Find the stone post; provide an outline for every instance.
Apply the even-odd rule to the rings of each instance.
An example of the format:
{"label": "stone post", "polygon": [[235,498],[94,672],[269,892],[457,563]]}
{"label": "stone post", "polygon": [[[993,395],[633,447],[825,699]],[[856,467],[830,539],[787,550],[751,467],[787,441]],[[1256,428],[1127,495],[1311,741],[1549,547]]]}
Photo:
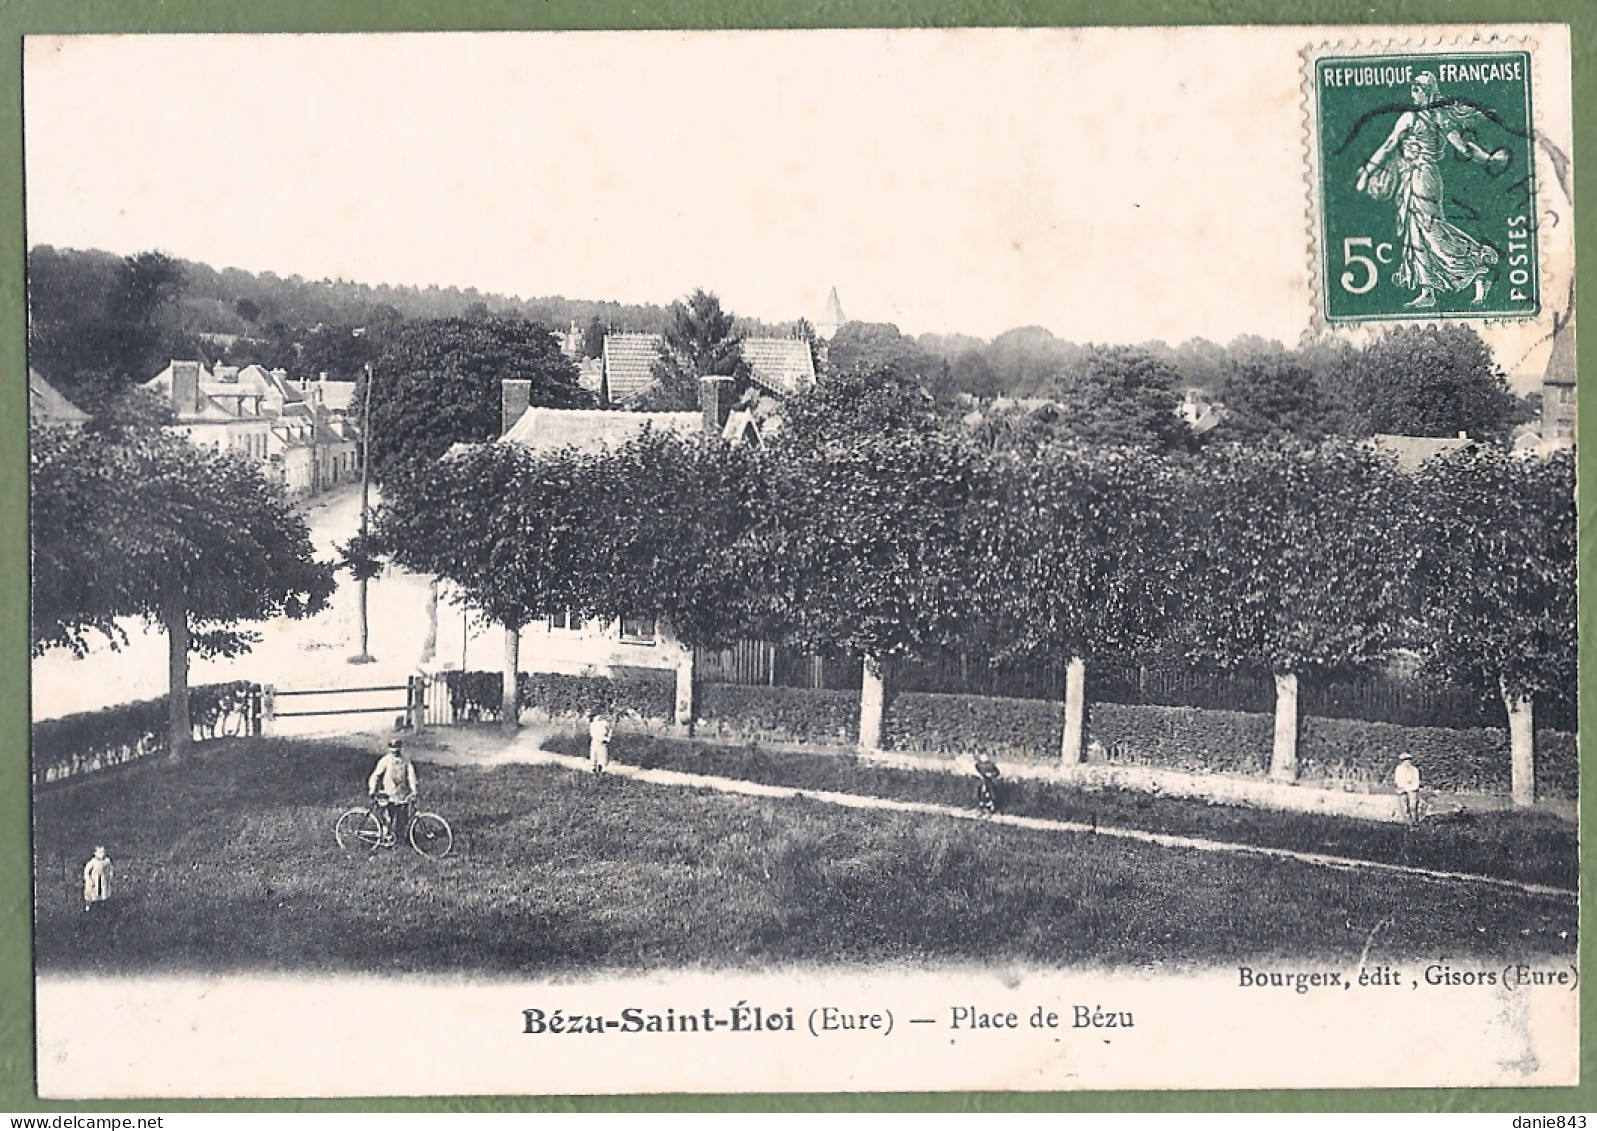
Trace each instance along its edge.
{"label": "stone post", "polygon": [[675,721],[678,727],[691,731],[695,714],[694,691],[695,663],[695,651],[686,647],[676,669],[675,704]]}
{"label": "stone post", "polygon": [[1064,726],[1061,749],[1061,766],[1067,768],[1079,765],[1083,759],[1083,743],[1085,704],[1085,663],[1081,657],[1072,657],[1067,664],[1066,673]]}
{"label": "stone post", "polygon": [[1515,808],[1529,808],[1534,805],[1536,794],[1535,777],[1533,700],[1529,697],[1511,697],[1505,691],[1504,698],[1508,713],[1511,761],[1511,791],[1512,803]]}
{"label": "stone post", "polygon": [[868,656],[864,660],[862,670],[862,687],[858,747],[861,752],[870,752],[880,749],[885,697],[885,683],[881,661],[877,658]]}
{"label": "stone post", "polygon": [[1270,765],[1270,778],[1286,782],[1296,782],[1298,777],[1297,749],[1298,737],[1298,676],[1294,674],[1276,674],[1274,678],[1276,693],[1273,742]]}

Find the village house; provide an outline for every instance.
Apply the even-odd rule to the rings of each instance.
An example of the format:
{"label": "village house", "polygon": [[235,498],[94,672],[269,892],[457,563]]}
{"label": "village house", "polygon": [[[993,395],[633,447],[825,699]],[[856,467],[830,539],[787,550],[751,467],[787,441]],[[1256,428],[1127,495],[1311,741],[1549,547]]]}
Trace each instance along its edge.
{"label": "village house", "polygon": [[[657,384],[653,371],[663,340],[662,334],[616,332],[605,335],[603,354],[596,365],[586,361],[580,368],[579,385],[595,394],[601,403],[625,406],[635,403]],[[750,382],[771,408],[768,398],[787,399],[811,388],[817,377],[808,341],[796,338],[750,337],[742,340],[741,354],[748,367]]]}
{"label": "village house", "polygon": [[30,367],[28,371],[29,385],[29,426],[48,426],[81,427],[90,417],[47,382],[42,375]]}
{"label": "village house", "polygon": [[167,400],[174,414],[173,427],[197,446],[223,452],[236,452],[265,464],[269,454],[271,421],[256,411],[242,413],[211,398],[204,390],[204,385],[212,382],[212,376],[199,361],[173,360],[163,371],[142,386]]}
{"label": "village house", "polygon": [[1551,352],[1541,381],[1539,419],[1516,435],[1515,450],[1543,453],[1573,446],[1576,442],[1576,419],[1577,391],[1574,355],[1573,334],[1566,325],[1560,325],[1554,332]]}
{"label": "village house", "polygon": [[359,471],[359,455],[352,423],[322,405],[320,389],[307,395],[281,370],[268,370],[260,366],[218,366],[208,371],[200,362],[176,360],[143,387],[169,400],[175,414],[174,426],[198,445],[220,451],[237,451],[257,461],[295,497],[317,493],[354,477]]}
{"label": "village house", "polygon": [[1405,472],[1414,473],[1434,458],[1469,447],[1474,442],[1463,432],[1454,437],[1426,437],[1384,433],[1374,433],[1366,443],[1371,450],[1391,458]]}

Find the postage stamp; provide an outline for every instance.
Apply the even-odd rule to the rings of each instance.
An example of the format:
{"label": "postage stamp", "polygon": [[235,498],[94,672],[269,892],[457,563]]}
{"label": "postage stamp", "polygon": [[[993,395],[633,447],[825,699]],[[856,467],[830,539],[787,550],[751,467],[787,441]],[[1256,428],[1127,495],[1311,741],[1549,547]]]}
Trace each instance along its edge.
{"label": "postage stamp", "polygon": [[1528,49],[1325,55],[1312,61],[1316,199],[1320,219],[1318,268],[1324,318],[1331,323],[1439,317],[1496,318],[1534,316],[1541,307],[1536,239],[1535,127],[1532,109],[1533,59]]}

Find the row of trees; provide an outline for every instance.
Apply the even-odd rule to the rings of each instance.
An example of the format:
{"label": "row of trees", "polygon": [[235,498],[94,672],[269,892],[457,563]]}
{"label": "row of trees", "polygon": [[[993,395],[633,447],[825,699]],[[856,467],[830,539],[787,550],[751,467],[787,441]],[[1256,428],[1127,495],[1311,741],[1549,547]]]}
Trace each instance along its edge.
{"label": "row of trees", "polygon": [[[1342,340],[1308,340],[1294,348],[1246,336],[1227,346],[1191,342],[1176,350],[1154,342],[1119,352],[1143,359],[1144,403],[1159,405],[1159,420],[1169,416],[1190,388],[1225,407],[1221,423],[1203,442],[1255,439],[1262,434],[1286,434],[1312,443],[1333,434],[1357,440],[1379,432],[1421,436],[1453,436],[1462,431],[1477,439],[1504,441],[1515,426],[1534,418],[1535,405],[1514,396],[1485,343],[1470,326],[1399,326],[1360,348]],[[944,354],[883,324],[849,323],[827,345],[832,372],[889,367],[912,375],[939,400],[951,401],[960,393],[984,402],[1005,396],[1070,404],[1093,396],[1106,348],[1061,342],[1040,328],[1001,335],[991,346]],[[1025,377],[1004,377],[989,355],[1002,359]],[[1011,408],[1010,415],[1047,414],[1049,408]],[[1164,440],[1192,443],[1195,437],[1166,435]]]}
{"label": "row of trees", "polygon": [[[598,357],[606,329],[652,330],[666,335],[657,408],[690,405],[697,387],[676,378],[713,371],[737,377],[737,341],[744,334],[782,332],[723,311],[716,297],[701,290],[668,307],[510,299],[461,291],[378,288],[224,271],[150,252],[128,258],[39,247],[29,254],[30,362],[73,399],[93,408],[118,386],[148,379],[174,356],[282,367],[301,377],[323,372],[352,381],[383,359],[393,368],[408,369],[414,340],[464,334],[468,326],[480,337],[502,337],[507,327],[580,325],[583,356]],[[1174,405],[1188,387],[1204,391],[1228,408],[1216,439],[1245,439],[1260,431],[1285,431],[1311,442],[1330,434],[1359,438],[1375,432],[1502,439],[1533,410],[1513,396],[1484,343],[1470,326],[1399,327],[1360,348],[1339,339],[1310,339],[1292,347],[1246,335],[1224,346],[1197,339],[1173,347],[1156,341],[1137,347],[1156,373],[1157,397]],[[1040,326],[1011,330],[987,342],[959,335],[907,337],[891,324],[850,322],[816,356],[831,373],[889,367],[913,377],[939,401],[951,403],[961,392],[985,401],[1002,396],[1071,402],[1091,383],[1102,348],[1061,340]],[[575,376],[542,364],[541,349],[534,370],[550,382],[574,384]]]}
{"label": "row of trees", "polygon": [[[753,635],[864,661],[861,744],[877,744],[887,659],[952,651],[999,660],[1023,656],[1066,663],[1065,760],[1080,759],[1085,666],[1113,658],[1174,654],[1274,672],[1279,690],[1273,773],[1295,777],[1298,677],[1377,663],[1399,649],[1420,651],[1434,670],[1502,696],[1514,736],[1516,798],[1530,800],[1531,712],[1536,696],[1567,691],[1575,682],[1575,531],[1572,457],[1522,461],[1488,445],[1466,450],[1411,476],[1369,450],[1334,439],[1318,445],[1225,444],[1194,453],[1049,440],[1045,446],[985,446],[946,424],[918,384],[890,372],[834,377],[791,405],[780,437],[761,451],[651,434],[605,456],[570,452],[542,458],[498,444],[413,468],[391,484],[379,537],[404,566],[449,578],[478,612],[514,631],[541,615],[567,610],[602,619],[652,612],[686,642],[705,646]],[[507,696],[518,660],[507,655]]]}

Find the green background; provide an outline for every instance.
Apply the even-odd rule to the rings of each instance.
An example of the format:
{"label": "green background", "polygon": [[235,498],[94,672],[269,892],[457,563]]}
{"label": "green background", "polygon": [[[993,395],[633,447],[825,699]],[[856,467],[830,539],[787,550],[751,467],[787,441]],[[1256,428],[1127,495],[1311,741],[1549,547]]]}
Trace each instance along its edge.
{"label": "green background", "polygon": [[[1088,0],[1072,3],[1017,0],[937,0],[915,3],[823,0],[795,3],[713,0],[671,4],[588,0],[0,0],[0,92],[0,179],[0,339],[5,377],[0,386],[0,636],[9,647],[0,670],[0,750],[4,750],[0,868],[0,1109],[97,1112],[337,1110],[528,1111],[781,1110],[1068,1111],[1487,1111],[1548,1113],[1597,1110],[1597,1026],[1582,1026],[1582,1089],[864,1095],[677,1096],[336,1101],[42,1103],[34,1098],[31,994],[27,745],[25,300],[21,109],[21,36],[32,33],[225,31],[229,32],[577,28],[673,28],[1016,25],[1325,24],[1560,22],[1572,24],[1576,106],[1575,180],[1597,186],[1597,4],[1581,0]],[[1592,215],[1577,215],[1579,285],[1587,293],[1597,293],[1597,253]],[[1581,506],[1582,576],[1590,577],[1594,492],[1587,490]],[[1590,609],[1582,602],[1583,655],[1593,639]],[[1582,942],[1594,936],[1589,900],[1582,908]],[[1597,412],[1597,399],[1582,381],[1582,412]],[[1591,717],[1591,680],[1582,686],[1582,713]],[[1592,790],[1583,788],[1582,821],[1590,821]],[[1579,463],[1583,478],[1593,470],[1588,450]],[[1582,989],[1583,1008],[1594,1000],[1589,981]],[[1582,872],[1590,883],[1590,848]]]}
{"label": "green background", "polygon": [[[1467,54],[1363,56],[1321,60],[1315,68],[1320,131],[1321,187],[1324,210],[1323,285],[1329,321],[1378,318],[1432,319],[1448,315],[1534,314],[1540,309],[1533,289],[1530,302],[1509,302],[1507,218],[1524,215],[1534,221],[1538,213],[1523,194],[1530,138],[1527,121],[1536,93],[1525,89],[1533,74],[1527,54],[1476,52]],[[1490,244],[1503,253],[1497,279],[1481,309],[1470,307],[1471,290],[1438,295],[1435,308],[1407,311],[1402,305],[1416,294],[1390,282],[1397,263],[1381,265],[1378,284],[1366,294],[1352,295],[1337,284],[1343,270],[1342,248],[1345,237],[1371,237],[1377,243],[1402,244],[1395,227],[1396,199],[1376,200],[1355,188],[1358,170],[1386,140],[1399,115],[1393,106],[1412,107],[1408,86],[1326,87],[1322,77],[1327,68],[1345,65],[1405,65],[1435,73],[1437,62],[1523,61],[1526,82],[1443,84],[1440,97],[1459,100],[1493,115],[1500,126],[1482,123],[1477,142],[1489,152],[1502,147],[1511,155],[1503,174],[1492,176],[1484,167],[1460,160],[1444,145],[1442,172],[1448,219],[1477,239]],[[1353,266],[1357,286],[1364,268]]]}

